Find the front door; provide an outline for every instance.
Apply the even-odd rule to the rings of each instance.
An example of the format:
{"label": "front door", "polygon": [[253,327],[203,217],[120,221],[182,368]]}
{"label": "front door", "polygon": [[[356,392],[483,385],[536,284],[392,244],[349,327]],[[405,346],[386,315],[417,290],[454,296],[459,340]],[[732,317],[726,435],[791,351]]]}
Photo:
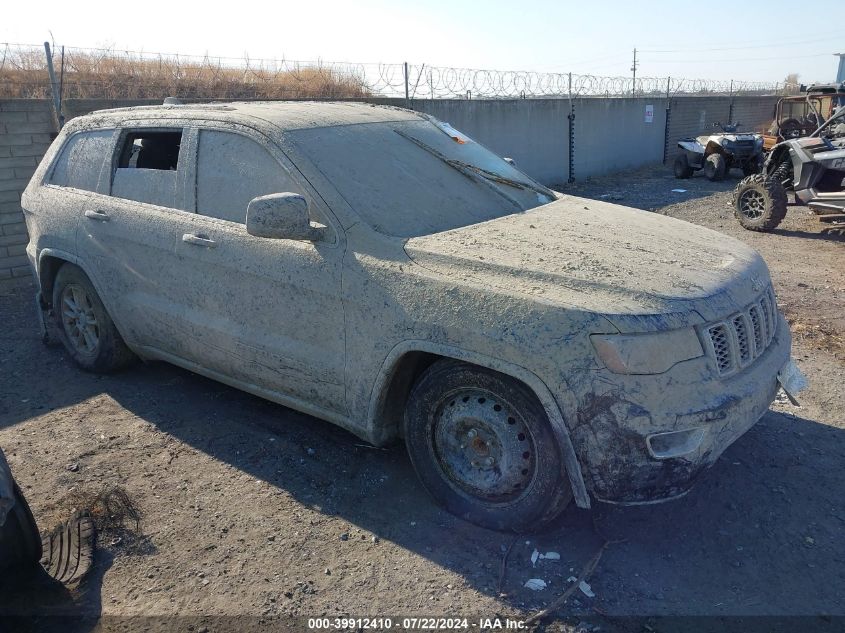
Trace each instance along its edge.
{"label": "front door", "polygon": [[180,351],[192,361],[228,377],[322,409],[345,414],[344,382],[345,338],[341,291],[342,242],[340,233],[330,225],[331,238],[319,242],[267,239],[248,235],[245,225],[247,205],[252,198],[270,193],[297,192],[307,197],[316,216],[328,224],[320,211],[322,204],[312,192],[294,179],[284,164],[286,159],[277,148],[255,132],[226,129],[200,129],[196,157],[196,212],[183,226],[175,247],[177,272],[183,287],[185,336],[190,338],[191,346]]}

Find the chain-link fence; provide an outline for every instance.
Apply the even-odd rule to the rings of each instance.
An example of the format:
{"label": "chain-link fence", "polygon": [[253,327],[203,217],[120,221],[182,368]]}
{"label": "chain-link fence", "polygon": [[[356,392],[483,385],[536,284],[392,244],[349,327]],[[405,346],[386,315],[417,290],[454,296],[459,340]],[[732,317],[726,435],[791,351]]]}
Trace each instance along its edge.
{"label": "chain-link fence", "polygon": [[[795,92],[797,87],[781,82],[716,81],[699,79],[638,77],[611,77],[570,73],[548,73],[470,69],[402,63],[358,63],[217,57],[54,46],[51,54],[57,87],[65,98],[145,99],[171,95],[191,99],[351,99],[389,97],[416,99],[454,99],[602,97],[742,94],[767,95]],[[45,46],[0,43],[0,98],[44,98],[52,95]]]}

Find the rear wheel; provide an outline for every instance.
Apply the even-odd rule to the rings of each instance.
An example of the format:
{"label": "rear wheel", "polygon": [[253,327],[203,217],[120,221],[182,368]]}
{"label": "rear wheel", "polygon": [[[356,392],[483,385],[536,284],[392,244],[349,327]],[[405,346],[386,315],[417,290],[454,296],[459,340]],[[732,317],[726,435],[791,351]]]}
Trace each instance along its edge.
{"label": "rear wheel", "polygon": [[733,203],[735,215],[743,227],[749,230],[760,231],[769,231],[777,227],[785,217],[787,210],[787,198],[785,189],[779,181],[768,179],[762,174],[756,174],[743,179],[735,189],[733,195]]}
{"label": "rear wheel", "polygon": [[80,268],[70,264],[64,264],[59,270],[53,287],[53,311],[56,316],[59,334],[63,344],[73,359],[82,369],[99,373],[110,373],[130,363],[134,356],[124,342],[87,276]]}
{"label": "rear wheel", "polygon": [[571,500],[572,494],[553,431],[544,410],[534,395],[523,384],[492,370],[452,360],[444,360],[436,363],[424,372],[412,390],[406,409],[404,424],[405,439],[412,463],[424,486],[440,504],[455,515],[482,526],[494,529],[519,531],[536,530],[556,517]]}
{"label": "rear wheel", "polygon": [[679,179],[685,179],[690,178],[693,174],[694,170],[689,164],[688,157],[684,154],[677,156],[673,165],[674,176]]}
{"label": "rear wheel", "polygon": [[711,154],[705,159],[704,170],[705,176],[712,181],[719,181],[723,179],[726,173],[726,163],[724,157],[720,154]]}

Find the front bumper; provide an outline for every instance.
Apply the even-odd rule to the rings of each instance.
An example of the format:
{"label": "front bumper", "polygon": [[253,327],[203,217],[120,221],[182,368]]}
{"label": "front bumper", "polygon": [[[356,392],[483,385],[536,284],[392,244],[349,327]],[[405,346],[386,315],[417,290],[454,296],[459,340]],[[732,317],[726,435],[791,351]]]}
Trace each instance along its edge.
{"label": "front bumper", "polygon": [[596,372],[588,393],[583,397],[571,435],[590,492],[597,500],[623,504],[653,503],[678,497],[688,492],[700,473],[715,462],[722,453],[764,415],[779,389],[778,374],[790,358],[791,337],[785,320],[778,314],[778,327],[774,338],[766,351],[744,370],[724,378],[715,377],[712,358],[705,356],[678,364],[664,374],[645,376],[611,374],[604,370]]}

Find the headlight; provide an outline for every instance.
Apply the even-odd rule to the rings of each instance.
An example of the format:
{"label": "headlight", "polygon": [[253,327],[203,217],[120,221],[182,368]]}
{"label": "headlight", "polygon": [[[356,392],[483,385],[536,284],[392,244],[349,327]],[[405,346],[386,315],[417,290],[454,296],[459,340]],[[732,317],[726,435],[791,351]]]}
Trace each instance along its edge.
{"label": "headlight", "polygon": [[591,335],[590,339],[600,359],[610,371],[620,374],[659,374],[668,370],[677,363],[702,356],[704,352],[698,337],[692,328],[677,330],[673,330],[651,334],[615,335]]}

